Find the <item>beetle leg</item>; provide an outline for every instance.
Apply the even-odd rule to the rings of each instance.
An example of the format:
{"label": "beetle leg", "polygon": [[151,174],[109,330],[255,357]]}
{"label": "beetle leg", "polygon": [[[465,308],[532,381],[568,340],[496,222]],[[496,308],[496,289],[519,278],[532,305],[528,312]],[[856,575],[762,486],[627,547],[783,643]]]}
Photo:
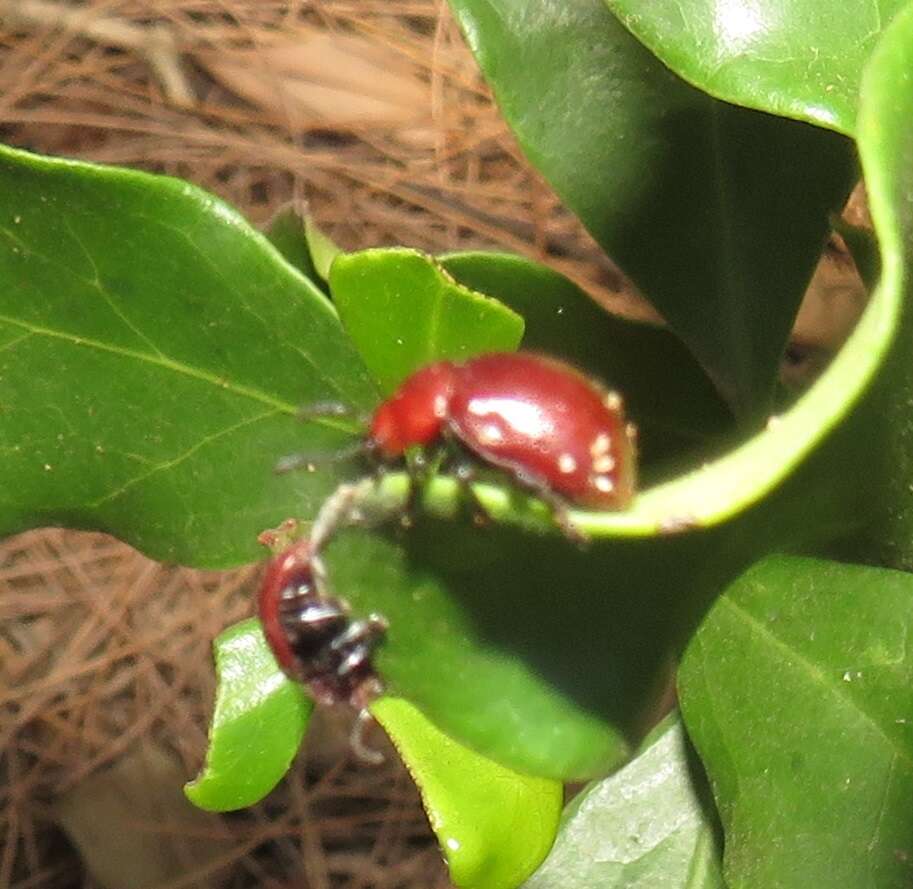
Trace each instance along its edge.
{"label": "beetle leg", "polygon": [[481,527],[491,523],[492,519],[490,514],[475,492],[472,486],[478,475],[478,465],[471,454],[465,449],[459,439],[445,430],[444,436],[445,446],[442,459],[439,468],[445,468],[449,461],[453,463],[450,471],[458,483],[462,500],[470,506],[472,522]]}
{"label": "beetle leg", "polygon": [[454,465],[453,473],[460,487],[461,495],[471,508],[471,516],[473,523],[480,527],[490,524],[493,520],[487,509],[481,501],[472,486],[478,475],[477,466],[468,459],[462,459]]}
{"label": "beetle leg", "polygon": [[536,476],[514,468],[512,473],[516,482],[542,500],[550,507],[554,520],[568,539],[580,546],[586,545],[589,541],[589,537],[572,521],[568,505],[564,498],[555,492],[547,481]]}
{"label": "beetle leg", "polygon": [[429,463],[425,450],[417,450],[409,455],[406,461],[406,471],[409,481],[409,485],[400,520],[401,525],[406,528],[411,527],[414,522],[421,487],[426,483],[428,477]]}
{"label": "beetle leg", "polygon": [[340,485],[321,507],[310,528],[311,558],[311,569],[318,592],[322,595],[327,596],[327,571],[322,555],[323,549],[339,528],[352,524],[358,524],[366,520],[358,506],[368,488],[376,483],[375,478],[371,476],[358,482]]}

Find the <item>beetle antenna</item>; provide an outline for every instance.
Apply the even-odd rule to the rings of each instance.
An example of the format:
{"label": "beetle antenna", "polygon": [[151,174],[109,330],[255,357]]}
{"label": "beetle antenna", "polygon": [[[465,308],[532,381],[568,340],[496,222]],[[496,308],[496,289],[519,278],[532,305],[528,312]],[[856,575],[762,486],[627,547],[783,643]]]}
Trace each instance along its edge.
{"label": "beetle antenna", "polygon": [[274,468],[275,473],[282,474],[305,468],[315,467],[316,465],[339,462],[370,454],[373,448],[370,440],[361,440],[351,445],[334,451],[322,452],[299,452],[287,455],[279,459]]}
{"label": "beetle antenna", "polygon": [[350,418],[360,417],[353,406],[337,400],[323,400],[300,406],[296,414],[297,418],[301,420],[307,420],[327,417]]}

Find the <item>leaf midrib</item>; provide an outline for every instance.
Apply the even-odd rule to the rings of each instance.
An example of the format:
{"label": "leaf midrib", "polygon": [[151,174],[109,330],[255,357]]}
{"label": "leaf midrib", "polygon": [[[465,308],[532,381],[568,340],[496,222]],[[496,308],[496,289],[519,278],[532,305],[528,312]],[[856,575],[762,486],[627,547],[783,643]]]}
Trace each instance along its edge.
{"label": "leaf midrib", "polygon": [[730,610],[732,614],[754,629],[777,649],[786,653],[810,676],[814,684],[827,689],[831,694],[858,715],[879,736],[883,739],[887,747],[892,750],[897,758],[905,762],[909,770],[913,772],[913,753],[899,745],[898,740],[887,733],[875,716],[862,707],[858,700],[846,694],[845,690],[837,683],[831,682],[824,671],[800,652],[775,635],[767,626],[748,610],[725,595],[720,600],[720,605]]}
{"label": "leaf midrib", "polygon": [[[157,356],[127,348],[104,343],[94,339],[32,324],[4,315],[0,315],[0,321],[35,335],[62,340],[76,346],[85,346],[124,358],[134,360],[206,383],[222,391],[228,391],[236,395],[253,400],[271,408],[292,415],[297,412],[294,406],[259,389],[234,382],[201,369],[193,367],[163,355]],[[328,418],[315,418],[314,422],[336,427]]]}

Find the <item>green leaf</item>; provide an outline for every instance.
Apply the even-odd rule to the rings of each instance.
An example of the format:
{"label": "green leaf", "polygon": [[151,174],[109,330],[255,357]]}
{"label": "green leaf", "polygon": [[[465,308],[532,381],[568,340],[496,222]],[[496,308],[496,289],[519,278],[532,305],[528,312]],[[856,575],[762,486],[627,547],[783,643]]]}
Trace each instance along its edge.
{"label": "green leaf", "polygon": [[316,272],[324,282],[329,280],[331,266],[337,256],[343,252],[339,246],[322,231],[316,225],[310,217],[305,217],[304,222],[307,243]]}
{"label": "green leaf", "polygon": [[297,268],[308,278],[323,289],[327,289],[326,284],[332,262],[342,251],[328,236],[324,234],[300,208],[293,204],[279,211],[270,222],[266,230],[266,235],[287,261]]}
{"label": "green leaf", "polygon": [[[908,292],[899,324],[900,330],[872,388],[848,425],[846,434],[856,448],[864,452],[866,460],[859,460],[855,483],[861,490],[860,500],[865,513],[876,516],[869,526],[843,549],[843,555],[894,567],[913,569],[913,427],[910,422],[910,407],[913,402],[913,305]],[[865,170],[870,209],[881,247],[881,279],[875,298],[879,301],[886,290],[910,290],[909,270],[913,261],[913,215],[909,198],[913,191],[913,131],[909,125],[913,114],[913,85],[908,74],[913,67],[913,7],[909,6],[893,20],[872,58],[863,81],[858,129],[859,147]]]}
{"label": "green leaf", "polygon": [[638,756],[621,771],[585,788],[566,809],[553,850],[538,871],[523,885],[525,889],[724,889],[721,870],[721,844],[716,820],[702,768],[691,749],[678,719],[670,716],[647,742]]}
{"label": "green leaf", "polygon": [[197,779],[185,786],[186,796],[198,807],[214,811],[228,811],[252,805],[269,793],[283,777],[302,742],[314,705],[302,686],[287,679],[277,665],[267,645],[258,621],[251,618],[225,630],[214,642],[218,688],[205,765]]}
{"label": "green leaf", "polygon": [[828,229],[827,215],[841,206],[856,175],[851,142],[836,134],[719,102],[681,82],[620,25],[601,0],[451,0],[451,5],[511,127],[527,155],[610,256],[624,269],[703,365],[742,419],[759,417],[770,405],[779,361],[800,300],[818,259]]}
{"label": "green leaf", "polygon": [[621,21],[673,71],[702,90],[727,101],[852,134],[855,129],[860,82],[864,66],[881,33],[904,4],[903,0],[851,0],[840,4],[839,15],[830,0],[761,0],[750,4],[716,0],[699,0],[684,6],[675,0],[657,0],[648,4],[632,0],[604,0]]}
{"label": "green leaf", "polygon": [[546,267],[520,257],[496,253],[472,252],[443,255],[438,261],[461,283],[500,300],[526,319],[522,348],[559,356],[623,393],[627,414],[635,421],[640,432],[640,458],[643,465],[697,451],[705,460],[712,442],[731,429],[733,419],[703,371],[675,336],[661,326],[617,317],[605,311],[570,280]]}
{"label": "green leaf", "polygon": [[708,772],[725,831],[725,876],[731,889],[765,886],[899,889],[913,883],[913,651],[907,642],[913,627],[913,577],[905,573],[800,558],[772,557],[760,563],[729,588],[710,613],[685,654],[678,679],[684,721]]}
{"label": "green leaf", "polygon": [[432,259],[416,251],[396,248],[371,250],[339,256],[333,264],[330,277],[332,295],[346,329],[383,392],[389,394],[411,373],[430,362],[443,359],[462,360],[484,352],[511,351],[517,347],[523,334],[523,318],[496,301],[458,284]]}
{"label": "green leaf", "polygon": [[263,231],[268,239],[284,258],[314,284],[324,289],[323,284],[313,262],[306,235],[305,219],[295,206],[287,206],[278,211]]}
{"label": "green leaf", "polygon": [[36,526],[56,525],[107,530],[158,559],[205,567],[233,566],[257,557],[256,533],[290,516],[306,518],[352,468],[343,463],[278,478],[272,472],[278,456],[302,449],[333,451],[352,439],[353,430],[325,419],[302,424],[294,415],[299,404],[336,398],[365,411],[376,402],[375,389],[328,301],[230,207],[183,181],[124,170],[50,159],[0,147],[0,455],[0,534]]}
{"label": "green leaf", "polygon": [[427,814],[448,863],[452,882],[461,889],[514,889],[540,864],[554,841],[563,799],[563,786],[557,781],[529,777],[509,770],[454,742],[434,727],[416,708],[400,698],[381,698],[371,706],[371,712],[387,732],[420,789]]}

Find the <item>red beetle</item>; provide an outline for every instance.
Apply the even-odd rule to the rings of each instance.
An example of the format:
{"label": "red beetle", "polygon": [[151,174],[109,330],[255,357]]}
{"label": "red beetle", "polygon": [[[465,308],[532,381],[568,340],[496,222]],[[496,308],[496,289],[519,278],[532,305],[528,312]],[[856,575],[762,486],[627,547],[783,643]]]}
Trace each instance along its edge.
{"label": "red beetle", "polygon": [[485,462],[508,472],[521,484],[543,495],[556,495],[578,505],[602,509],[623,509],[633,497],[636,481],[635,427],[625,422],[621,396],[598,385],[567,364],[531,353],[495,353],[474,358],[464,363],[436,362],[411,375],[376,411],[370,424],[368,446],[387,458],[396,458],[413,445],[428,445],[448,433]]}
{"label": "red beetle", "polygon": [[352,621],[348,605],[340,599],[319,594],[315,583],[312,563],[314,552],[308,540],[300,540],[278,555],[269,563],[258,593],[258,613],[268,643],[279,665],[288,676],[308,685],[315,700],[326,705],[345,701],[361,711],[382,689],[372,664],[373,651],[383,639],[387,626],[386,620],[371,614],[367,619]]}
{"label": "red beetle", "polygon": [[[572,538],[581,536],[567,517],[567,503],[599,509],[623,509],[631,502],[636,486],[636,427],[625,421],[621,395],[606,389],[563,362],[533,353],[492,353],[458,363],[443,361],[432,363],[408,377],[396,392],[377,408],[369,424],[368,435],[358,448],[389,460],[401,457],[409,447],[430,445],[449,435],[486,463],[507,471],[515,481],[549,502],[559,523]],[[302,454],[284,458],[276,469],[283,472],[312,462],[314,457]],[[340,415],[346,408],[337,404],[321,404],[305,412],[306,416],[321,413]]]}

